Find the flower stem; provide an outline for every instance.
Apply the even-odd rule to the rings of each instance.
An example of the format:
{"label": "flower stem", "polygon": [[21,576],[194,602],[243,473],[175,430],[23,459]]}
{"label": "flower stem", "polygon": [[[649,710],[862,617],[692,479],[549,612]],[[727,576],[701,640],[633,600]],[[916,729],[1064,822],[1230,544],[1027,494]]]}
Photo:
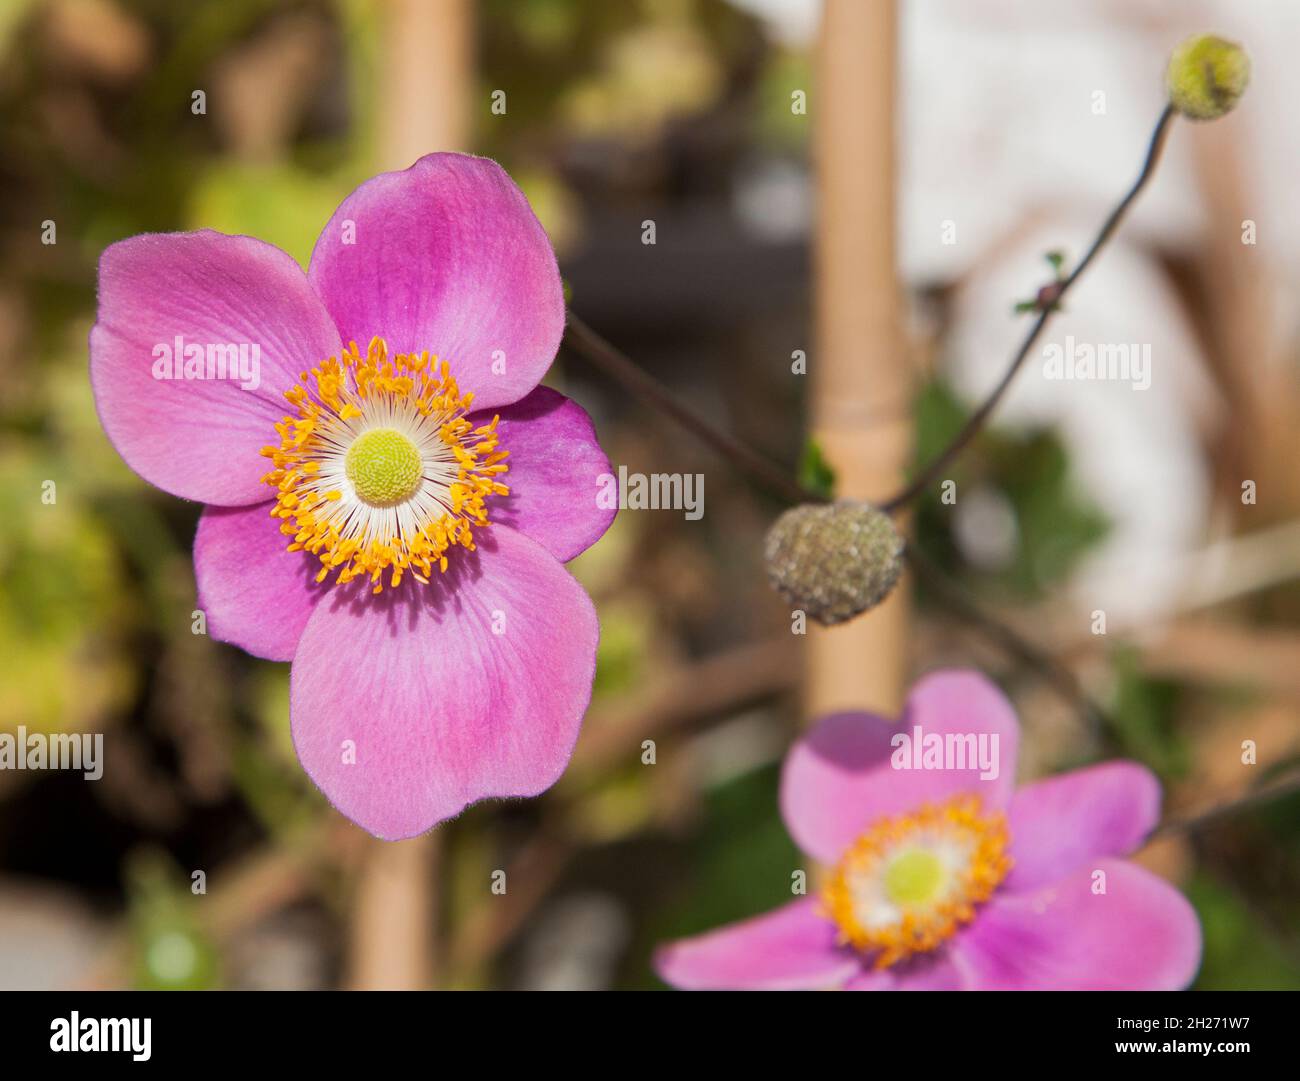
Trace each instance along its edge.
{"label": "flower stem", "polygon": [[1154,830],[1149,839],[1174,833],[1198,831],[1240,811],[1253,808],[1279,797],[1300,792],[1300,768],[1289,770],[1273,781],[1264,784],[1242,796],[1195,814],[1166,820]]}
{"label": "flower stem", "polygon": [[[792,503],[826,502],[825,497],[800,485],[778,466],[725,431],[720,430],[678,402],[670,391],[570,311],[564,339],[571,349],[658,410],[668,416],[774,494]],[[944,450],[928,463],[902,490],[879,505],[880,509],[893,514],[919,495],[977,435],[1000,402],[1062,300],[1116,232],[1125,215],[1155,173],[1176,111],[1169,105],[1161,113],[1150,140],[1143,165],[1137,179],[1107,217],[1082,259],[1054,290],[1052,302],[1041,309],[998,384]]]}
{"label": "flower stem", "polygon": [[1107,717],[1100,707],[1087,696],[1073,673],[1049,654],[1027,640],[1009,626],[983,610],[978,603],[945,575],[910,542],[904,550],[904,555],[919,581],[938,601],[960,620],[981,631],[1009,656],[1037,672],[1080,717],[1090,737],[1103,742],[1111,729]]}
{"label": "flower stem", "polygon": [[564,341],[568,346],[641,399],[665,414],[771,492],[792,503],[825,502],[825,498],[805,488],[778,466],[731,435],[715,427],[679,402],[667,388],[570,311]]}
{"label": "flower stem", "polygon": [[880,510],[891,513],[903,507],[931,484],[980,431],[1018,373],[1045,327],[1059,309],[1060,301],[1086,270],[1116,231],[1125,214],[1152,177],[1161,155],[1175,112],[1172,106],[1166,106],[1155,126],[1139,176],[1105,221],[1082,259],[1054,289],[1051,302],[1043,305],[1000,381],[949,444],[895,495],[880,504]]}

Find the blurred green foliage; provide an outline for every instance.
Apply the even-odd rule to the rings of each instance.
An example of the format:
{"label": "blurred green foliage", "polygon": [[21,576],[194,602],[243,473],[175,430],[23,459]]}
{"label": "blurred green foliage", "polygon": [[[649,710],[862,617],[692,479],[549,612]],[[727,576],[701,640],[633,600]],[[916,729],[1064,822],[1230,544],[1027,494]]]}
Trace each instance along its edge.
{"label": "blurred green foliage", "polygon": [[647,922],[640,947],[648,961],[638,969],[631,985],[642,987],[662,986],[649,968],[648,957],[654,945],[706,931],[736,920],[756,916],[798,899],[792,892],[793,872],[804,871],[810,883],[812,866],[792,842],[781,818],[777,799],[779,768],[775,765],[758,769],[727,781],[709,790],[699,811],[698,826],[685,855],[693,874],[675,890],[672,901]]}
{"label": "blurred green foliage", "polygon": [[1203,960],[1194,989],[1233,990],[1300,990],[1300,953],[1297,949],[1294,927],[1289,933],[1279,933],[1239,889],[1217,879],[1212,874],[1201,872],[1184,889],[1200,917],[1204,936]]}
{"label": "blurred green foliage", "polygon": [[193,908],[193,885],[165,853],[155,849],[140,849],[132,854],[127,867],[135,988],[141,990],[209,990],[221,987],[220,962],[216,946],[201,929]]}
{"label": "blurred green foliage", "polygon": [[[916,532],[920,546],[940,565],[969,574],[979,587],[1022,601],[1047,596],[1107,534],[1106,516],[1080,493],[1072,475],[1066,449],[1060,437],[1049,428],[1017,433],[994,425],[983,429],[968,449],[953,463],[945,478],[956,482],[957,491],[965,495],[983,488],[1003,496],[1015,519],[1015,546],[1010,558],[999,568],[976,567],[968,560],[953,530],[953,506],[944,503],[942,485],[933,485],[916,503]],[[953,439],[967,419],[968,412],[944,381],[933,381],[923,388],[915,406],[915,463],[930,461]]]}
{"label": "blurred green foliage", "polygon": [[1113,650],[1112,659],[1117,679],[1110,710],[1113,736],[1119,753],[1145,763],[1164,778],[1172,780],[1185,776],[1190,766],[1190,750],[1177,724],[1182,689],[1177,682],[1149,677],[1142,673],[1136,653],[1131,647]]}

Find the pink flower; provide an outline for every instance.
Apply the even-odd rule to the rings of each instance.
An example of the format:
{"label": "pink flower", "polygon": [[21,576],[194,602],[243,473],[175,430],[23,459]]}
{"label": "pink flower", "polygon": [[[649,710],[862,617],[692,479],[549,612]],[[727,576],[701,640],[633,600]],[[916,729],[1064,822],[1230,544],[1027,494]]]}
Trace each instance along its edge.
{"label": "pink flower", "polygon": [[291,728],[300,763],[338,810],[380,838],[397,839],[421,833],[479,798],[534,795],[554,784],[569,760],[591,692],[599,624],[589,597],[561,565],[599,539],[614,515],[597,505],[598,478],[610,470],[585,411],[561,394],[539,386],[563,335],[564,303],[554,252],[522,193],[495,162],[438,153],[364,183],[341,204],[317,240],[307,274],[285,253],[255,238],[204,232],[137,236],[109,247],[100,259],[98,319],[90,335],[91,378],[102,425],[126,462],[147,481],[176,496],[206,502],[193,550],[200,601],[211,635],[269,660],[291,661]]}
{"label": "pink flower", "polygon": [[862,712],[827,716],[796,744],[784,763],[780,803],[790,834],[811,857],[833,868],[819,896],[799,899],[771,913],[668,946],[655,959],[660,977],[679,988],[917,990],[1178,989],[1190,983],[1200,962],[1200,923],[1188,902],[1164,880],[1120,858],[1138,848],[1159,819],[1160,792],[1156,779],[1140,764],[1116,761],[1013,788],[1019,728],[1012,707],[994,685],[974,672],[946,671],[932,674],[913,687],[900,726]]}

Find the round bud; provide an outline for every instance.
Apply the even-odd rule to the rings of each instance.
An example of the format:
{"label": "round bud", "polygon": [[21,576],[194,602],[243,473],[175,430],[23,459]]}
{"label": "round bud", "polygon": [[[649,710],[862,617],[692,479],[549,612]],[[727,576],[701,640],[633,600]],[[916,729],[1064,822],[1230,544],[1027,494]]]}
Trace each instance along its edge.
{"label": "round bud", "polygon": [[1184,116],[1197,120],[1215,119],[1232,110],[1247,87],[1250,75],[1250,61],[1245,51],[1237,44],[1209,34],[1195,36],[1182,42],[1172,54],[1167,71],[1167,85],[1170,103]]}
{"label": "round bud", "polygon": [[803,504],[782,514],[768,531],[765,547],[765,560],[770,583],[790,603],[824,626],[844,622],[882,602],[901,576],[904,541],[887,515],[869,504],[845,501],[832,504]]}

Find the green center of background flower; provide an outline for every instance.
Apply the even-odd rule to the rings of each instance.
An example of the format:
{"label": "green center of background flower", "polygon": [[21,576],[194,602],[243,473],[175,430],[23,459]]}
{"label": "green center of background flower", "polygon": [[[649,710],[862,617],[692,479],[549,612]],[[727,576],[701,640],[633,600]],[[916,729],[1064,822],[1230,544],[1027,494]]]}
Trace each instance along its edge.
{"label": "green center of background flower", "polygon": [[890,861],[884,876],[884,889],[890,901],[899,906],[917,906],[926,904],[937,896],[946,878],[944,866],[937,856],[923,849],[915,848],[907,850]]}
{"label": "green center of background flower", "polygon": [[371,429],[358,437],[346,454],[345,471],[359,498],[374,506],[390,506],[403,502],[416,492],[422,478],[423,462],[415,445],[403,434],[392,428]]}

